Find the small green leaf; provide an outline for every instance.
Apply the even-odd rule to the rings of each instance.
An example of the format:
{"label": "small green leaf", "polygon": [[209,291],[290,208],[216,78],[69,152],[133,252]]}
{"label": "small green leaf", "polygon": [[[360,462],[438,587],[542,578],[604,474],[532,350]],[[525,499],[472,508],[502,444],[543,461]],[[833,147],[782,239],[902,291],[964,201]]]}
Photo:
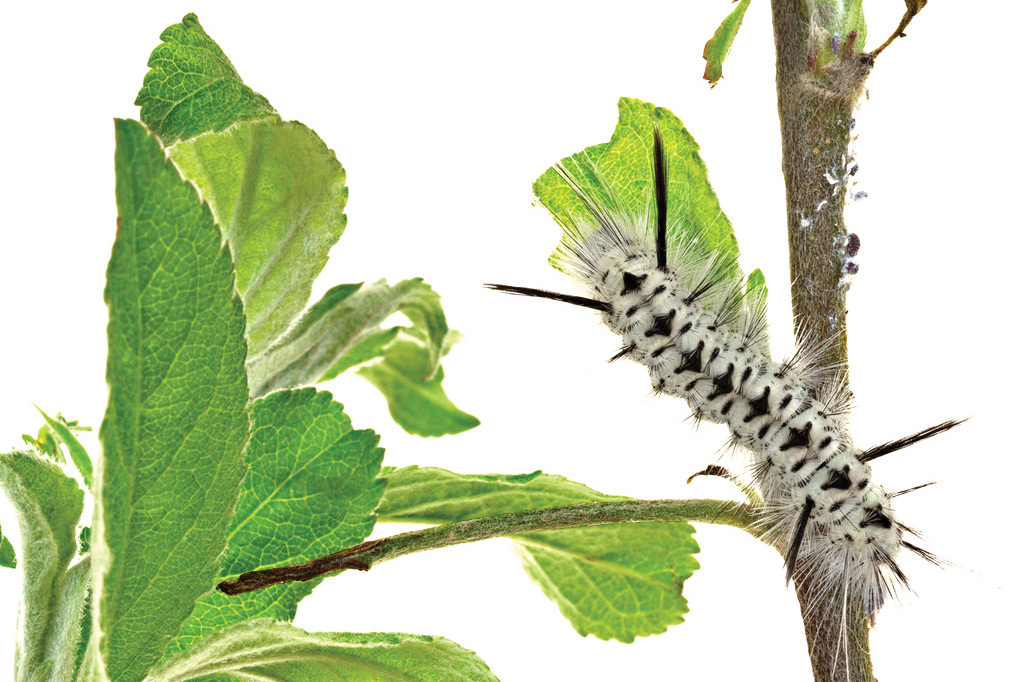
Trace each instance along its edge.
{"label": "small green leaf", "polygon": [[723,75],[723,65],[731,49],[733,43],[750,3],[750,0],[742,0],[739,4],[722,22],[716,30],[712,38],[706,43],[703,53],[703,57],[707,63],[703,78],[709,82],[712,88],[716,85]]}
{"label": "small green leaf", "polygon": [[91,630],[91,606],[88,599],[90,592],[90,559],[86,557],[70,568],[67,572],[56,601],[53,632],[48,642],[46,658],[51,665],[48,679],[55,681],[73,680],[82,662]]}
{"label": "small green leaf", "polygon": [[852,31],[857,31],[854,46],[855,53],[863,52],[866,43],[867,31],[867,25],[863,7],[863,0],[849,0],[845,7],[844,18],[841,38],[845,41]]}
{"label": "small green leaf", "polygon": [[448,398],[441,385],[444,377],[443,371],[439,366],[431,379],[432,363],[430,350],[421,343],[400,338],[385,349],[383,361],[361,367],[357,373],[371,382],[386,397],[391,417],[407,432],[422,436],[438,436],[460,433],[480,425],[477,418],[458,409]]}
{"label": "small green leaf", "polygon": [[261,620],[221,629],[191,649],[167,661],[147,678],[147,682],[184,682],[201,678],[206,682],[225,680],[275,682],[378,682],[390,680],[412,682],[498,682],[496,678],[483,661],[473,653],[444,638],[393,633],[309,633],[287,624]]}
{"label": "small green leaf", "polygon": [[[661,633],[670,625],[681,623],[688,608],[681,592],[682,583],[700,566],[692,555],[699,551],[692,526],[684,522],[612,525],[528,534],[512,538],[527,572],[580,634],[631,642],[637,637]],[[411,467],[383,472],[388,485],[378,513],[381,522],[444,523],[567,504],[630,499],[603,494],[565,478],[536,472],[522,475],[462,475],[441,469]]]}
{"label": "small green leaf", "polygon": [[313,282],[326,263],[329,251],[345,230],[346,218],[343,212],[348,197],[345,172],[335,155],[313,131],[299,123],[267,120],[240,123],[222,132],[208,134],[173,145],[170,155],[184,177],[197,185],[231,248],[237,275],[237,288],[245,305],[249,358],[260,356],[292,323],[309,299]]}
{"label": "small green leaf", "polygon": [[692,526],[684,522],[652,524],[644,523],[579,528],[515,536],[516,548],[526,571],[582,636],[592,634],[602,640],[614,639],[630,644],[636,637],[664,633],[668,626],[683,622],[688,607],[682,592],[683,583],[700,565],[692,555],[699,551]]}
{"label": "small green leaf", "polygon": [[[91,460],[85,449],[73,434],[72,427],[77,426],[77,421],[72,424],[67,423],[59,414],[57,419],[50,418],[41,408],[35,406],[43,417],[47,425],[51,429],[55,439],[58,443],[66,447],[73,462],[81,474],[87,489],[91,489],[93,468]],[[88,431],[92,428],[76,427],[76,430]]]}
{"label": "small green leaf", "polygon": [[382,328],[380,324],[395,313],[400,312],[425,331],[429,340],[430,366],[428,375],[433,376],[440,361],[449,331],[438,295],[420,277],[388,285],[384,279],[370,285],[344,284],[333,287],[266,353],[251,360],[249,368],[254,397],[264,395],[273,390],[329,380],[351,366],[382,356],[384,347],[398,334],[399,327]]}
{"label": "small green leaf", "polygon": [[[722,277],[742,283],[742,275],[732,261],[738,256],[739,251],[731,224],[724,214],[708,179],[708,173],[699,153],[699,146],[677,117],[668,110],[631,98],[619,98],[619,118],[610,142],[593,146],[560,161],[580,181],[582,191],[598,206],[615,215],[648,216],[652,194],[653,163],[652,158],[654,126],[659,126],[665,152],[669,196],[685,197],[685,201],[669,202],[668,237],[670,248],[696,242],[729,264],[722,271]],[[577,234],[575,224],[592,222],[593,218],[574,190],[551,167],[534,183],[533,192],[563,228],[562,244],[549,260],[554,267],[568,273],[563,254],[570,249]]]}
{"label": "small green leaf", "polygon": [[23,574],[23,591],[20,620],[22,632],[16,662],[16,680],[28,680],[47,659],[46,642],[53,636],[66,570],[76,552],[75,527],[82,513],[84,494],[75,481],[65,475],[57,465],[28,452],[0,453],[0,483],[14,507],[18,520],[22,538],[21,559]]}
{"label": "small green leaf", "polygon": [[135,102],[140,108],[140,119],[168,145],[180,139],[187,139],[208,131],[219,131],[238,121],[263,118],[277,115],[268,100],[245,85],[228,58],[201,26],[195,14],[190,13],[183,18],[181,23],[170,26],[160,36],[162,43],[153,50],[148,62],[150,68]]}
{"label": "small green leaf", "polygon": [[15,551],[9,539],[0,532],[0,567],[13,568],[17,568],[17,559]]}
{"label": "small green leaf", "polygon": [[[354,430],[341,404],[332,401],[330,393],[307,389],[278,392],[251,404],[252,432],[245,456],[249,469],[228,532],[228,546],[220,562],[220,579],[235,578],[242,572],[298,563],[323,556],[363,541],[372,531],[375,521],[374,511],[383,492],[385,483],[376,479],[383,454],[373,430]],[[168,654],[185,650],[225,625],[261,617],[290,620],[295,616],[297,601],[308,595],[321,580],[280,585],[246,595],[228,596],[214,590],[203,596],[169,648]]]}
{"label": "small green leaf", "polygon": [[78,537],[79,545],[79,553],[84,555],[88,553],[90,549],[91,537],[91,530],[90,526],[83,526],[80,530]]}
{"label": "small green leaf", "polygon": [[98,593],[99,655],[111,681],[136,682],[143,678],[191,612],[197,599],[215,585],[228,527],[244,475],[243,450],[248,434],[243,306],[234,291],[234,273],[229,252],[207,206],[201,202],[193,186],[183,181],[156,138],[135,121],[117,120],[115,158],[118,229],[108,269],[104,297],[109,309],[107,378],[110,394],[100,435],[104,452],[93,527],[94,583]]}
{"label": "small green leaf", "polygon": [[534,509],[586,502],[601,502],[622,501],[630,498],[604,494],[560,476],[547,474],[537,471],[527,474],[512,475],[502,474],[459,474],[439,468],[411,466],[398,469],[386,468],[381,474],[387,485],[377,513],[381,522],[399,522],[440,524]]}

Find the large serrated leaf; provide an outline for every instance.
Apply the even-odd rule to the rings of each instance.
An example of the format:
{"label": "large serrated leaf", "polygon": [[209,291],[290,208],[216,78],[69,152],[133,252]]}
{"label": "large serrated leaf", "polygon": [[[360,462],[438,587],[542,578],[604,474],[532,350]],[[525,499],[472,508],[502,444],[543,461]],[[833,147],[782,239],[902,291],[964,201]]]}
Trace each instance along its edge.
{"label": "large serrated leaf", "polygon": [[218,575],[217,560],[225,546],[227,529],[245,470],[242,455],[248,432],[243,305],[235,293],[232,260],[209,210],[166,157],[160,143],[137,122],[118,119],[115,126],[117,145],[115,154],[118,231],[107,272],[104,296],[109,309],[107,379],[111,393],[100,434],[103,447],[92,542],[99,631],[98,650],[110,679],[122,682],[142,680],[193,608],[196,599],[212,587]]}
{"label": "large serrated leaf", "polygon": [[[527,572],[580,634],[631,642],[637,637],[661,633],[669,626],[682,622],[688,606],[681,593],[682,583],[700,566],[692,556],[699,551],[692,526],[684,522],[612,525],[528,534],[512,537]],[[381,522],[444,523],[567,504],[630,499],[603,494],[565,478],[537,472],[515,476],[492,474],[463,475],[436,468],[409,467],[383,472],[388,485],[378,513]]]}
{"label": "large serrated leaf", "polygon": [[76,551],[75,527],[82,514],[84,494],[73,479],[68,478],[58,466],[28,452],[0,453],[0,484],[15,509],[23,541],[21,551],[21,565],[23,572],[23,590],[19,621],[19,637],[15,667],[15,679],[21,682],[33,679],[40,667],[47,664],[46,644],[53,635],[61,602],[60,596],[65,580],[67,568]]}
{"label": "large serrated leaf", "polygon": [[750,3],[750,0],[741,0],[738,6],[732,10],[716,30],[712,38],[707,41],[702,55],[707,63],[703,78],[709,82],[712,89],[723,76],[723,65],[728,55]]}
{"label": "large serrated leaf", "polygon": [[[668,182],[668,242],[671,249],[676,250],[692,242],[700,243],[707,252],[715,254],[727,264],[722,271],[723,278],[731,277],[742,284],[740,269],[731,261],[740,254],[732,226],[724,214],[708,179],[708,171],[699,154],[699,146],[672,111],[637,100],[623,97],[618,102],[619,118],[610,142],[596,145],[562,160],[561,164],[570,170],[590,200],[613,215],[645,216],[649,214],[652,197],[654,127],[659,126],[664,148]],[[576,222],[593,220],[574,189],[550,167],[533,185],[534,194],[563,228],[562,244],[549,260],[553,266],[568,273],[563,254],[573,244]]]}
{"label": "large serrated leaf", "polygon": [[444,638],[393,633],[310,633],[287,624],[262,620],[224,628],[184,653],[169,660],[151,674],[146,682],[183,682],[201,679],[207,682],[227,680],[277,682],[496,682],[496,678],[483,661],[473,653]]}
{"label": "large serrated leaf", "polygon": [[[373,430],[354,430],[341,404],[333,401],[330,393],[307,389],[277,392],[251,405],[252,432],[246,452],[248,471],[228,532],[228,546],[221,560],[220,579],[235,578],[242,572],[298,563],[323,556],[363,541],[371,533],[375,520],[374,511],[383,492],[385,483],[376,479],[384,453]],[[202,597],[167,652],[183,651],[225,625],[261,617],[290,620],[294,617],[297,603],[321,581],[288,583],[246,595],[228,596],[214,590]]]}
{"label": "large serrated leaf", "polygon": [[184,177],[194,182],[209,205],[231,248],[237,275],[237,287],[245,306],[250,359],[258,357],[289,327],[308,301],[314,280],[327,262],[329,252],[347,226],[344,210],[348,194],[345,171],[332,150],[310,129],[300,123],[266,120],[241,122],[223,131],[176,143],[169,152]]}
{"label": "large serrated leaf", "polygon": [[140,119],[168,145],[180,139],[187,139],[204,132],[221,130],[238,121],[270,117],[276,113],[266,98],[246,86],[223,51],[203,29],[195,14],[190,13],[183,18],[181,23],[170,26],[160,36],[162,43],[153,50],[148,62],[150,68],[134,104],[141,106]]}

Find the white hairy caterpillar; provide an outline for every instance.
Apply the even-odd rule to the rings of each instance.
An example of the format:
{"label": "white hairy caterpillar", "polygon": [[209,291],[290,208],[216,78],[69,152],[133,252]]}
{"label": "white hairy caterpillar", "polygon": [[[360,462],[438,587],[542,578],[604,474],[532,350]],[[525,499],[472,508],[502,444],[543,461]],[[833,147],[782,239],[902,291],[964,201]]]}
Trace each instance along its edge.
{"label": "white hairy caterpillar", "polygon": [[[767,342],[764,295],[748,292],[730,276],[735,259],[714,253],[701,238],[678,239],[685,231],[672,224],[667,166],[661,135],[655,125],[645,212],[641,216],[623,209],[594,163],[555,166],[555,171],[586,209],[578,215],[558,217],[566,235],[552,261],[579,281],[589,296],[576,296],[518,286],[486,285],[504,292],[556,300],[600,311],[604,323],[624,340],[613,360],[626,356],[648,367],[655,392],[686,398],[695,419],[727,424],[733,446],[751,453],[749,465],[766,539],[784,550],[787,581],[794,576],[810,584],[821,599],[858,599],[869,616],[908,579],[896,560],[903,547],[933,563],[936,557],[907,539],[916,533],[897,519],[891,500],[909,490],[891,493],[872,481],[870,461],[961,424],[951,420],[904,438],[864,450],[853,445],[846,418],[851,398],[842,379],[823,383],[813,352],[781,364],[772,360]],[[596,200],[586,188],[595,184],[607,201]]]}

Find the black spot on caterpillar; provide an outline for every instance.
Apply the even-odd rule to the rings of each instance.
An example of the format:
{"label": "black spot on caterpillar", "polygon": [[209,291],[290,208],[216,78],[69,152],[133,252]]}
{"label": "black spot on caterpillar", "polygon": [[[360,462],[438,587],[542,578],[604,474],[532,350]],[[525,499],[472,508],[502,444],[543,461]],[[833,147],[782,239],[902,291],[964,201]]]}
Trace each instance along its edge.
{"label": "black spot on caterpillar", "polygon": [[[604,323],[623,340],[613,360],[628,356],[647,366],[655,392],[685,398],[695,419],[728,425],[732,442],[750,453],[748,468],[759,504],[764,537],[784,551],[786,577],[809,581],[823,596],[841,594],[860,599],[866,613],[873,614],[897,585],[906,586],[906,576],[895,561],[902,547],[930,560],[935,557],[903,539],[908,527],[898,522],[890,503],[895,496],[871,481],[870,461],[961,424],[949,421],[913,435],[864,450],[854,446],[846,421],[851,396],[841,382],[823,383],[813,367],[814,353],[779,364],[772,360],[767,342],[764,295],[739,289],[730,274],[735,268],[734,258],[720,256],[699,239],[669,239],[674,223],[668,188],[670,168],[660,130],[654,126],[647,212],[640,216],[621,209],[614,195],[601,199],[587,191],[595,182],[605,196],[612,193],[596,166],[579,170],[555,165],[557,176],[572,190],[585,210],[576,215],[558,217],[567,235],[554,259],[583,285],[588,296],[576,296],[518,286],[487,284],[490,289],[569,303],[601,312]],[[860,241],[852,234],[849,246],[855,252]],[[707,469],[707,474],[720,475],[726,470]]]}

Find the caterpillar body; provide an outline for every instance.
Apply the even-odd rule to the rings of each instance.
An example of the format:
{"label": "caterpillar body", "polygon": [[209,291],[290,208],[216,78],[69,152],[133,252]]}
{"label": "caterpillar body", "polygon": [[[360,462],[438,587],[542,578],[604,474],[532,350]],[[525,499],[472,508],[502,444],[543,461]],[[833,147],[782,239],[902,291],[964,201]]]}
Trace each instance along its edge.
{"label": "caterpillar body", "polygon": [[[492,283],[485,286],[508,293],[552,299],[600,311],[604,323],[623,340],[613,360],[624,356],[647,366],[655,392],[685,398],[696,419],[728,425],[731,443],[749,454],[749,468],[765,537],[784,553],[788,579],[810,580],[821,598],[860,599],[867,616],[876,612],[895,588],[908,582],[896,559],[903,548],[936,563],[933,555],[908,540],[915,532],[898,520],[891,501],[903,492],[891,493],[872,481],[870,461],[961,424],[951,420],[904,438],[867,449],[854,446],[847,423],[851,395],[841,379],[823,380],[812,353],[781,363],[772,360],[767,344],[764,293],[749,292],[728,275],[735,259],[716,255],[698,238],[668,240],[686,230],[673,229],[665,156],[660,131],[654,124],[646,212],[640,216],[623,209],[595,164],[555,165],[555,171],[586,208],[577,215],[559,217],[565,237],[552,259],[584,287],[587,297]],[[595,199],[585,188],[596,183],[606,201]]]}

